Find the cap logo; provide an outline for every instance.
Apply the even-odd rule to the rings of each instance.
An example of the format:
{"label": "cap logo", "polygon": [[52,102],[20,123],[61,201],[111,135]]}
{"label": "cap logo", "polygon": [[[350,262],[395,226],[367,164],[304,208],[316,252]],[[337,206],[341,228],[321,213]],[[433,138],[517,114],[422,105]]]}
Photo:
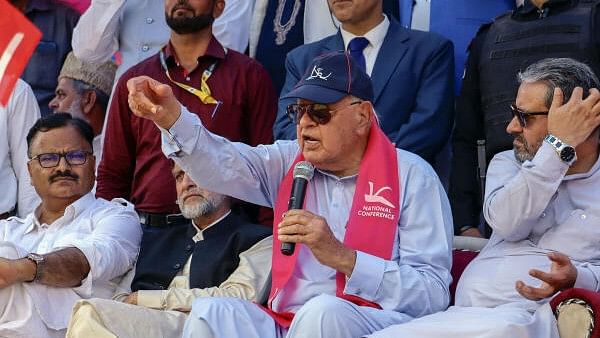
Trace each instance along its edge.
{"label": "cap logo", "polygon": [[332,74],[331,71],[327,76],[323,75],[323,69],[321,68],[317,68],[317,66],[314,66],[311,72],[311,75],[307,78],[306,79],[307,81],[310,80],[317,78],[320,79],[327,81],[328,79]]}

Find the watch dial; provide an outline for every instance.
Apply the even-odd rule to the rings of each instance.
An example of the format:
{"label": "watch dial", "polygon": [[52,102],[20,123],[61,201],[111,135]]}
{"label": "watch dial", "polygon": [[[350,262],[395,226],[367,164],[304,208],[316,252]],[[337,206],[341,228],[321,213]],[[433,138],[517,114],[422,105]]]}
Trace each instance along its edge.
{"label": "watch dial", "polygon": [[563,161],[568,162],[572,161],[575,155],[575,151],[573,147],[566,147],[562,149],[560,156]]}

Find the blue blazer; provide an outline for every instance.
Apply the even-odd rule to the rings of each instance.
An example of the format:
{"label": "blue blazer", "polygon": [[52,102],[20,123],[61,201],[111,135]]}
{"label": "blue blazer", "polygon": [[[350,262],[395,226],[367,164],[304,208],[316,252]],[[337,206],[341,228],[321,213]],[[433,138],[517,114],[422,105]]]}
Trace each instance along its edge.
{"label": "blue blazer", "polygon": [[[380,125],[396,147],[416,153],[432,164],[436,154],[443,148],[449,138],[453,123],[454,114],[453,75],[454,69],[453,46],[450,41],[434,33],[410,30],[402,27],[393,18],[376,59],[372,74],[374,94],[374,107],[380,119]],[[281,93],[281,97],[292,89],[315,57],[324,53],[343,50],[344,46],[340,31],[338,33],[316,42],[298,47],[288,53],[286,60],[286,79]],[[296,139],[296,129],[285,113],[285,108],[293,101],[280,99],[277,118],[273,130],[276,139]]]}

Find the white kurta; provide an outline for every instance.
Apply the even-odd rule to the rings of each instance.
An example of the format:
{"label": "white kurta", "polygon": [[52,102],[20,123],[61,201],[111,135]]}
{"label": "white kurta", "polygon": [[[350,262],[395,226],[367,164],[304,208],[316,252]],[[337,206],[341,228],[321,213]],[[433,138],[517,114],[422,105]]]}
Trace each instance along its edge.
{"label": "white kurta", "polygon": [[412,337],[411,333],[419,331],[419,337],[438,337],[441,331],[448,337],[537,337],[541,338],[558,337],[555,320],[546,299],[538,302],[530,301],[519,295],[515,288],[515,281],[520,280],[537,287],[542,282],[529,276],[528,271],[533,268],[549,271],[551,263],[545,254],[556,251],[568,255],[577,268],[578,274],[575,286],[599,291],[600,271],[600,205],[597,200],[600,189],[600,161],[596,162],[592,169],[586,173],[565,176],[568,169],[551,146],[544,141],[534,159],[521,164],[516,161],[512,151],[505,151],[495,156],[489,167],[484,214],[494,232],[489,242],[479,255],[465,270],[459,282],[456,293],[456,306],[447,311],[384,330],[372,337]]}
{"label": "white kurta", "polygon": [[[346,284],[344,292],[379,304],[389,314],[381,317],[394,318],[398,322],[442,310],[448,305],[448,294],[452,223],[448,201],[445,192],[432,168],[419,156],[397,149],[398,158],[399,180],[402,186],[401,214],[391,259],[387,260],[358,251],[354,269]],[[273,206],[282,180],[299,152],[297,141],[279,141],[272,145],[253,147],[240,143],[230,142],[205,130],[197,116],[184,110],[181,117],[168,132],[163,130],[163,152],[172,158],[200,185],[207,189],[265,206]],[[335,270],[319,263],[310,250],[302,245],[297,245],[295,250],[300,250],[295,270],[289,282],[273,301],[273,308],[279,311],[297,311],[319,295],[335,295]],[[336,238],[343,241],[355,189],[357,175],[342,178],[317,170],[307,189],[306,209],[325,218]],[[218,324],[220,329],[226,327],[226,321],[220,320]]]}
{"label": "white kurta", "polygon": [[6,107],[0,107],[0,187],[2,191],[0,198],[0,214],[11,211],[18,204],[17,216],[24,217],[31,212],[39,202],[39,197],[31,185],[27,164],[28,158],[26,136],[30,128],[40,117],[40,112],[38,104],[31,87],[19,78]]}
{"label": "white kurta", "polygon": [[112,202],[96,198],[89,193],[66,208],[64,215],[51,224],[41,224],[33,213],[23,220],[15,217],[0,222],[0,256],[11,259],[22,258],[30,252],[44,254],[68,247],[78,248],[85,256],[90,266],[90,271],[79,287],[69,288],[52,287],[36,283],[18,283],[1,290],[0,303],[0,337],[43,337],[64,335],[73,304],[80,299],[94,297],[111,298],[116,286],[115,281],[132,267],[138,251],[141,235],[139,219],[132,206],[121,199],[116,199]]}

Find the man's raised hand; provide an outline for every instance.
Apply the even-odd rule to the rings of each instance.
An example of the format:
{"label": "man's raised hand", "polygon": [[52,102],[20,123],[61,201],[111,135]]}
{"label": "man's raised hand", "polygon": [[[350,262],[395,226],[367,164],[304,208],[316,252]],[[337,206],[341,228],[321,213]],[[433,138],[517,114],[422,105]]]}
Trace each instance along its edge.
{"label": "man's raised hand", "polygon": [[168,129],[177,121],[181,113],[181,105],[175,97],[170,86],[159,82],[147,76],[141,76],[132,78],[127,81],[127,87],[129,92],[128,99],[128,103],[131,110],[136,116],[151,120],[161,128]]}

